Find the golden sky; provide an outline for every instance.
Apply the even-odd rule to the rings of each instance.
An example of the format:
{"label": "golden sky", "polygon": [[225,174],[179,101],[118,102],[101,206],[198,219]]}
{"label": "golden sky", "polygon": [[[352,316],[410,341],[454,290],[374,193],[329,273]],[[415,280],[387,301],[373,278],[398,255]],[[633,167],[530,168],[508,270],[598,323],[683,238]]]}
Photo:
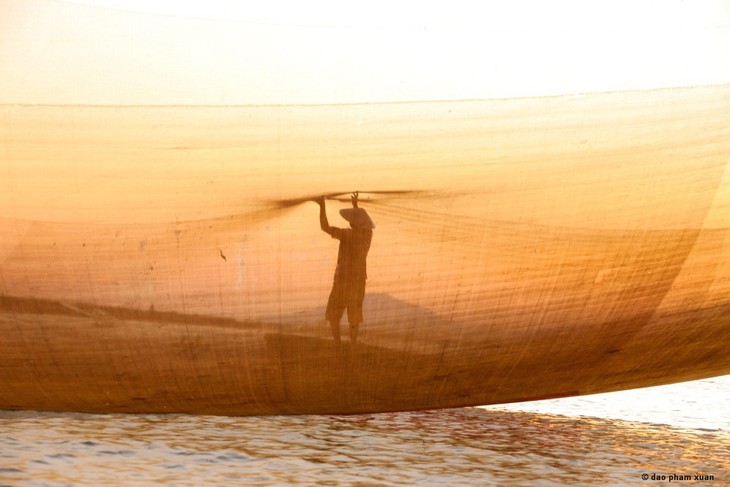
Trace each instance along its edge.
{"label": "golden sky", "polygon": [[495,98],[730,83],[730,3],[722,0],[666,1],[632,0],[596,2],[571,1],[451,2],[444,4],[379,1],[344,7],[342,2],[319,0],[305,3],[292,1],[238,2],[219,0],[200,2],[121,0],[0,0],[0,103],[87,104],[287,104]]}

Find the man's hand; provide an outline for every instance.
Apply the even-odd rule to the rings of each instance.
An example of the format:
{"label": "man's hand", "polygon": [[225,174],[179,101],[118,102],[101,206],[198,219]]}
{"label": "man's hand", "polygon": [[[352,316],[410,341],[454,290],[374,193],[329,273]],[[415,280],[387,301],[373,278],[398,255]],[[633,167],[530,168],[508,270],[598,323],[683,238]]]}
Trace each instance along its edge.
{"label": "man's hand", "polygon": [[357,191],[351,195],[352,206],[355,208],[358,208],[358,202],[359,192]]}
{"label": "man's hand", "polygon": [[324,206],[325,204],[325,198],[324,196],[314,197],[313,200],[314,202],[321,206]]}

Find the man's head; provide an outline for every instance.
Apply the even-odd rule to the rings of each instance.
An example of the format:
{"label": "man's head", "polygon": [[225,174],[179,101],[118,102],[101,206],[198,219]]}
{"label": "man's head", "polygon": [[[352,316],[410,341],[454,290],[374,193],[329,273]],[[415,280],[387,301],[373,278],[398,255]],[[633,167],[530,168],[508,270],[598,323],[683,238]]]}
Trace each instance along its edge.
{"label": "man's head", "polygon": [[375,228],[375,224],[364,209],[360,208],[348,208],[340,210],[340,214],[345,220],[349,222],[352,228],[373,229]]}

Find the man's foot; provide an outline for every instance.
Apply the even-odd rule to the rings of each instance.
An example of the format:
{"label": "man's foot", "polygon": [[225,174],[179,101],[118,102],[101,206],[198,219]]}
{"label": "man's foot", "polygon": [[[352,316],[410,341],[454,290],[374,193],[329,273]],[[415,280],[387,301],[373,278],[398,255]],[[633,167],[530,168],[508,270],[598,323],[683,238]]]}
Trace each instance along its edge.
{"label": "man's foot", "polygon": [[330,326],[333,337],[335,342],[339,345],[341,342],[339,324],[340,323],[336,323],[328,322]]}

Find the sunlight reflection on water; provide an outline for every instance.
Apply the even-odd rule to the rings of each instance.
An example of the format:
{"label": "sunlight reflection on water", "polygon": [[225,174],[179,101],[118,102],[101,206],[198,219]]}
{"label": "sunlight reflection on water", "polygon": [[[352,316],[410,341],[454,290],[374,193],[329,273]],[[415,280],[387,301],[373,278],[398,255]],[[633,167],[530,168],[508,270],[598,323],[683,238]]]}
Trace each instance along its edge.
{"label": "sunlight reflection on water", "polygon": [[574,416],[589,416],[668,425],[684,428],[730,431],[730,375],[709,379],[633,390],[579,397],[491,406],[490,409],[494,409]]}
{"label": "sunlight reflection on water", "polygon": [[[714,475],[711,485],[723,485],[730,470],[730,432],[598,418],[559,415],[496,409],[467,408],[449,410],[350,416],[226,417],[175,415],[103,415],[8,412],[0,413],[0,485],[60,486],[65,485],[229,485],[234,482],[249,485],[562,485],[617,485],[640,484],[642,473]],[[600,400],[594,400],[594,409],[609,408]],[[714,387],[704,381],[688,388]],[[727,378],[715,380],[727,385]],[[581,414],[591,414],[586,407]]]}

